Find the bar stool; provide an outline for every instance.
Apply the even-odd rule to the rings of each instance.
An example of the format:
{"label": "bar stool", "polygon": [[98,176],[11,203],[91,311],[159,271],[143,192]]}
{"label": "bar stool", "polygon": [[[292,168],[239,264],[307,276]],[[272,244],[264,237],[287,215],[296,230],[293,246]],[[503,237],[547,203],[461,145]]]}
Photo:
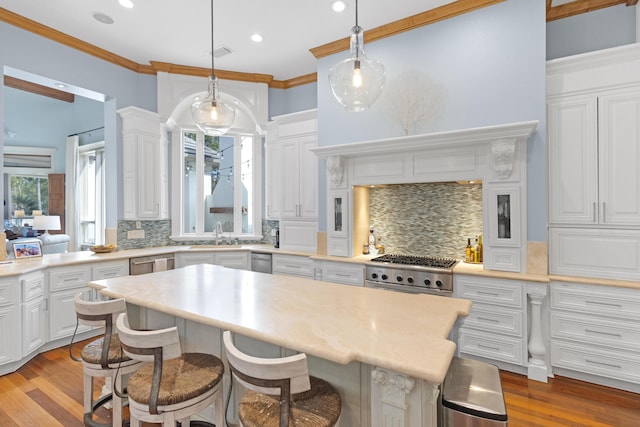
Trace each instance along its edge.
{"label": "bar stool", "polygon": [[341,397],[333,386],[321,379],[309,375],[306,355],[304,353],[282,358],[258,358],[243,353],[234,345],[230,331],[224,331],[223,338],[228,365],[234,378],[248,389],[239,402],[238,414],[243,427],[287,427],[291,426],[302,427],[329,427],[337,424],[341,411]]}
{"label": "bar stool", "polygon": [[72,354],[73,337],[69,350],[71,358],[83,362],[84,425],[92,427],[106,426],[110,424],[100,424],[93,420],[93,415],[96,409],[112,400],[112,427],[122,427],[122,413],[123,397],[115,391],[94,401],[94,377],[101,377],[111,380],[111,390],[122,390],[123,378],[138,369],[140,364],[137,360],[133,360],[123,354],[119,338],[114,329],[115,321],[118,314],[126,312],[126,304],[124,299],[91,302],[82,299],[82,293],[77,293],[74,297],[74,301],[78,323],[90,326],[105,327],[104,336],[89,343],[82,350],[80,360]]}
{"label": "bar stool", "polygon": [[177,327],[148,331],[132,330],[129,325],[127,315],[123,313],[118,316],[116,326],[125,353],[133,359],[148,363],[144,365],[129,379],[128,388],[131,427],[140,427],[140,422],[161,423],[165,426],[174,427],[177,420],[183,425],[212,425],[204,422],[190,422],[190,417],[209,406],[214,405],[216,426],[223,426],[223,413],[222,378],[224,370],[223,362],[213,355],[201,353],[182,353]]}

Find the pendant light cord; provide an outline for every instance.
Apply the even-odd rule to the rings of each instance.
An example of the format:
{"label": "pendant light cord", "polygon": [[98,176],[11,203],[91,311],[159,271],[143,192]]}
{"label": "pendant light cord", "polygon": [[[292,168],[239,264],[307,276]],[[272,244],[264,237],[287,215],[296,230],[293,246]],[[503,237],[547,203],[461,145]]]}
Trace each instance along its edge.
{"label": "pendant light cord", "polygon": [[[357,32],[361,32],[361,30],[358,23],[358,0],[355,0],[355,27]],[[359,53],[360,49],[358,37],[356,35],[356,56],[357,66],[359,69]]]}
{"label": "pendant light cord", "polygon": [[214,19],[213,4],[213,0],[211,0],[211,11],[210,9],[211,15],[211,73],[212,79],[215,78],[214,63],[215,54],[214,53]]}
{"label": "pendant light cord", "polygon": [[358,0],[356,0],[355,3],[355,24],[357,28],[358,26]]}

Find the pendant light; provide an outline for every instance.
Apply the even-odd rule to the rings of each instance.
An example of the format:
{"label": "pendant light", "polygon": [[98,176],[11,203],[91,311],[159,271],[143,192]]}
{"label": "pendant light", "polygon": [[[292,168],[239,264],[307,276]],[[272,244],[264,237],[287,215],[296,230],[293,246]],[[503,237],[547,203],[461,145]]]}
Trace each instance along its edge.
{"label": "pendant light", "polygon": [[213,11],[213,0],[211,0],[211,74],[209,78],[208,95],[204,98],[196,97],[191,107],[192,116],[198,128],[208,135],[220,135],[224,134],[232,127],[235,117],[235,108],[229,103],[222,100],[219,95],[218,88],[218,81],[215,75],[214,62],[214,37],[213,22],[214,18]]}
{"label": "pendant light", "polygon": [[355,26],[351,29],[350,46],[350,57],[332,66],[329,72],[329,83],[334,96],[348,111],[356,112],[366,110],[377,100],[381,93],[385,82],[385,72],[383,64],[366,56],[363,49],[363,30],[358,24],[358,1],[355,0]]}

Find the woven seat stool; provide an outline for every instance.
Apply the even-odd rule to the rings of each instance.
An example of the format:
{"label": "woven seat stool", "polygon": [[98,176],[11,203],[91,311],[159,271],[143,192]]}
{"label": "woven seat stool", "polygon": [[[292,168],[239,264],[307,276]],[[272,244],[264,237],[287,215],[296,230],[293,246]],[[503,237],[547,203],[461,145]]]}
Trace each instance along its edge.
{"label": "woven seat stool", "polygon": [[238,415],[243,427],[330,427],[337,424],[341,412],[341,398],[336,389],[326,381],[309,375],[306,354],[301,354],[280,358],[259,358],[245,354],[234,345],[231,333],[227,330],[222,334],[228,365],[234,379],[248,389],[241,399],[238,408]]}
{"label": "woven seat stool", "polygon": [[[124,378],[139,368],[140,363],[127,357],[122,351],[119,338],[115,331],[115,322],[118,314],[126,312],[126,302],[122,299],[90,302],[82,299],[82,292],[74,295],[74,302],[78,323],[91,326],[102,326],[106,329],[104,335],[84,346],[79,359],[73,356],[72,352],[73,338],[69,350],[71,357],[83,363],[84,425],[90,427],[105,426],[122,427],[122,408],[124,401],[122,396],[115,392],[101,397],[94,401],[94,378],[101,377],[111,381],[109,385],[111,390],[123,390]],[[112,402],[112,424],[100,424],[93,420],[93,415],[96,410],[108,402]]]}
{"label": "woven seat stool", "polygon": [[148,331],[138,331],[130,328],[126,314],[122,314],[118,317],[116,325],[122,346],[126,354],[133,359],[148,363],[144,365],[129,379],[128,388],[131,427],[139,427],[141,422],[158,423],[172,427],[179,421],[182,426],[193,425],[203,426],[212,424],[200,421],[191,422],[191,417],[213,404],[216,427],[223,426],[223,410],[222,381],[225,366],[220,359],[210,354],[200,353],[182,353],[177,327]]}

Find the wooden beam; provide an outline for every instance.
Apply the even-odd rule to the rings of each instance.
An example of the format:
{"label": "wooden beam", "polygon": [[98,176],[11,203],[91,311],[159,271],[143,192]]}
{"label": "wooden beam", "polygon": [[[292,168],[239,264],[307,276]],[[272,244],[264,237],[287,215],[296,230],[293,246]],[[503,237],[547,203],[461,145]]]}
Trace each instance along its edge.
{"label": "wooden beam", "polygon": [[[482,8],[502,2],[503,0],[459,0],[431,10],[365,31],[364,36],[365,42],[371,42],[388,37],[451,18]],[[316,58],[320,58],[334,54],[349,49],[349,37],[341,39],[309,50]]]}
{"label": "wooden beam", "polygon": [[13,77],[5,75],[4,78],[4,85],[12,88],[29,92],[48,97],[67,102],[72,103],[74,102],[75,98],[74,94],[62,91]]}
{"label": "wooden beam", "polygon": [[548,22],[569,17],[588,12],[621,4],[626,4],[629,6],[637,3],[637,0],[577,0],[572,2],[548,8],[546,20]]}

